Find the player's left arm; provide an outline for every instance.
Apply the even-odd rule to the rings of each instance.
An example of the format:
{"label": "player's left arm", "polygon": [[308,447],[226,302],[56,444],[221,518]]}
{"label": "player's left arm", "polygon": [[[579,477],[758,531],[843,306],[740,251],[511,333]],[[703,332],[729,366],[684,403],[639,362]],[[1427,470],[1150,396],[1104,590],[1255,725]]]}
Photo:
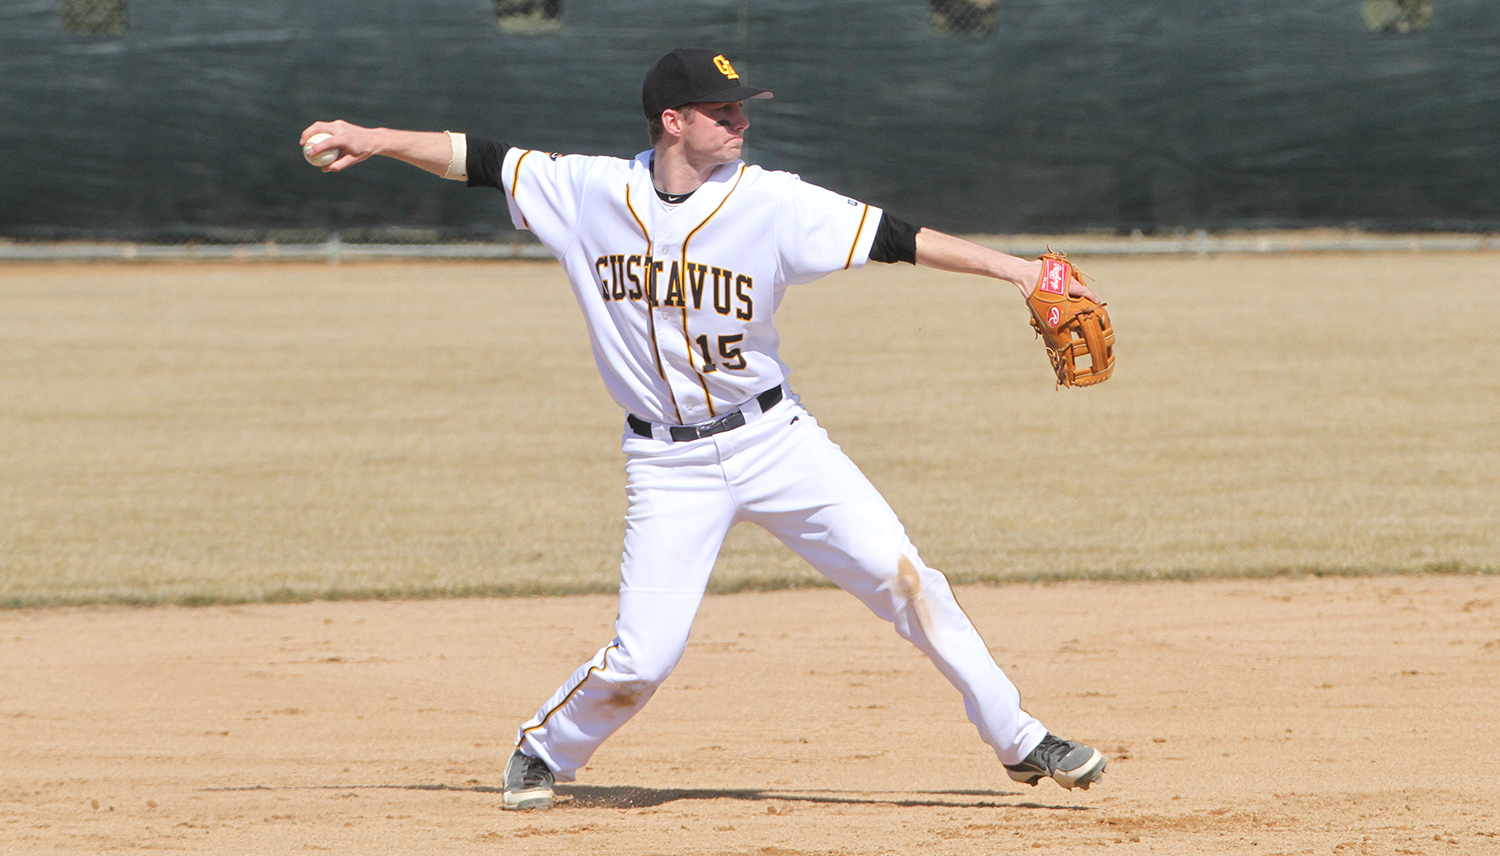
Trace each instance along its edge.
{"label": "player's left arm", "polygon": [[[984,276],[1009,282],[1017,287],[1023,297],[1029,296],[1038,283],[1042,268],[1041,260],[1028,260],[1004,253],[946,233],[924,227],[916,230],[914,260],[915,264],[940,270]],[[1098,302],[1097,296],[1082,282],[1071,281],[1070,294]]]}

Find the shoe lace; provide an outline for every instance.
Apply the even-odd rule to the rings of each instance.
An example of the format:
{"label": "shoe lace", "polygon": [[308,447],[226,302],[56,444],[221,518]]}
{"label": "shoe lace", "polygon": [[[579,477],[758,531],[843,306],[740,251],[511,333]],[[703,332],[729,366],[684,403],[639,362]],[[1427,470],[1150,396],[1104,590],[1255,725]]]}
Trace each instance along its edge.
{"label": "shoe lace", "polygon": [[1043,739],[1035,751],[1036,758],[1044,764],[1049,773],[1056,770],[1061,761],[1071,751],[1072,747],[1070,743],[1054,736],[1049,733]]}
{"label": "shoe lace", "polygon": [[541,787],[548,784],[551,776],[550,770],[542,760],[526,756],[522,771],[521,780],[523,788]]}

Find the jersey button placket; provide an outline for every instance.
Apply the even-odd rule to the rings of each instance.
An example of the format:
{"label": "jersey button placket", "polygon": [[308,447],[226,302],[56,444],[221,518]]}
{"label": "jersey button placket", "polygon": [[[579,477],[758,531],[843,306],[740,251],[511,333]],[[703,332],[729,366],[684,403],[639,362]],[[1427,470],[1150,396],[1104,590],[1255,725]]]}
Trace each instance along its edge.
{"label": "jersey button placket", "polygon": [[669,315],[671,307],[665,305],[666,289],[671,262],[669,247],[658,247],[652,257],[651,262],[661,264],[661,271],[657,278],[654,296],[656,311],[663,317]]}

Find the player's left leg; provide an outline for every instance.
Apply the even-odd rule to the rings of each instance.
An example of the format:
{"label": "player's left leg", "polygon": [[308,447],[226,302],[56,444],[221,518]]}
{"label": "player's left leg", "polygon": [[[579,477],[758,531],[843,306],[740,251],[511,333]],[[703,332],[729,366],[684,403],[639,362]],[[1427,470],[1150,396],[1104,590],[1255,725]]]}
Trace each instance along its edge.
{"label": "player's left leg", "polygon": [[1047,734],[1044,725],[1020,708],[1020,694],[998,665],[941,573],[926,566],[908,539],[900,521],[870,482],[800,406],[792,405],[772,432],[758,424],[742,429],[745,443],[755,442],[755,454],[735,458],[744,466],[731,485],[744,493],[744,518],[763,526],[838,585],[853,594],[923,652],[961,693],[967,715],[1003,764],[1017,764],[1036,748]]}

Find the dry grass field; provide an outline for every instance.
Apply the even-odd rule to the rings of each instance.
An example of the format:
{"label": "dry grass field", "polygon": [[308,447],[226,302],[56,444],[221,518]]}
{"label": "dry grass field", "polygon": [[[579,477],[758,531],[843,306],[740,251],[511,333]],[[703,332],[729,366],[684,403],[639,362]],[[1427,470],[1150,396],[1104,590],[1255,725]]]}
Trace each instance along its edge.
{"label": "dry grass field", "polygon": [[1119,328],[1119,369],[1103,387],[1058,392],[1014,292],[901,266],[869,269],[793,290],[780,316],[793,387],[897,507],[925,558],[963,583],[957,595],[1035,715],[1108,753],[1110,774],[1090,792],[1013,785],[965,721],[958,696],[919,655],[842,592],[816,588],[807,570],[756,529],[734,531],[678,672],[543,814],[500,812],[498,788],[517,724],[610,635],[623,503],[621,415],[603,394],[566,285],[553,264],[0,266],[0,605],[0,779],[0,853],[178,852],[240,856],[294,852],[786,856],[1119,852],[1179,856],[1486,856],[1500,849],[1500,745],[1490,738],[1500,700],[1500,375],[1500,255],[1408,255],[1084,259]]}
{"label": "dry grass field", "polygon": [[[201,603],[376,596],[609,591],[614,586],[623,506],[622,415],[602,390],[566,283],[553,263],[354,265],[0,266],[0,602],[9,606],[99,603]],[[792,290],[779,316],[794,389],[892,501],[927,558],[957,581],[1487,570],[1500,565],[1500,334],[1500,256],[1407,254],[1088,260],[1119,329],[1119,370],[1103,387],[1057,391],[1015,293],[978,280],[882,265]],[[760,531],[741,526],[726,549],[713,585],[720,591],[816,583],[809,571]]]}

